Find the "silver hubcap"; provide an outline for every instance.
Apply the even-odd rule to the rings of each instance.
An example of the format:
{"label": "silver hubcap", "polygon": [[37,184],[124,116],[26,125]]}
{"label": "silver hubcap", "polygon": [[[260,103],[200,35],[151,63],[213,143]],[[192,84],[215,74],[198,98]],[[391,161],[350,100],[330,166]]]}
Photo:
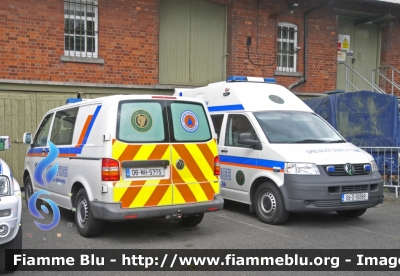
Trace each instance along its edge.
{"label": "silver hubcap", "polygon": [[265,215],[269,217],[273,216],[276,210],[276,200],[274,196],[270,191],[265,191],[260,197],[260,207],[262,211]]}
{"label": "silver hubcap", "polygon": [[77,212],[78,223],[81,228],[85,228],[88,218],[88,204],[86,198],[82,197],[81,198],[77,207],[76,213]]}

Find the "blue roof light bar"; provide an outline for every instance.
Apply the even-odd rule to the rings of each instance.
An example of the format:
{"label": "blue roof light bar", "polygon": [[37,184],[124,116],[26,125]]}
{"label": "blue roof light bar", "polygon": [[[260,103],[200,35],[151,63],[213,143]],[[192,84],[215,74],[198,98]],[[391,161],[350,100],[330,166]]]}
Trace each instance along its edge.
{"label": "blue roof light bar", "polygon": [[254,77],[238,76],[229,76],[226,80],[226,82],[257,82],[272,83],[276,83],[276,79],[274,78],[258,78]]}
{"label": "blue roof light bar", "polygon": [[264,78],[264,82],[269,83],[276,83],[276,79],[274,78]]}
{"label": "blue roof light bar", "polygon": [[81,102],[83,100],[80,98],[69,98],[66,100],[66,104],[77,103],[77,102]]}
{"label": "blue roof light bar", "polygon": [[245,81],[247,81],[247,77],[245,76],[229,76],[226,81],[229,82]]}

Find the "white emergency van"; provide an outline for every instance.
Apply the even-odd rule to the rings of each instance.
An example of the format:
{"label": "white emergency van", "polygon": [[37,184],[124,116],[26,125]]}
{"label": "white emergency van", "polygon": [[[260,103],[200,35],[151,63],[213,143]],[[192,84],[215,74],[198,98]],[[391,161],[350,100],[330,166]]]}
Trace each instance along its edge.
{"label": "white emergency van", "polygon": [[187,90],[175,89],[175,96],[203,99],[207,104],[217,134],[221,168],[221,194],[226,199],[242,202],[250,205],[250,210],[254,209],[259,219],[265,223],[276,224],[285,222],[289,212],[314,212],[335,211],[339,214],[350,217],[360,216],[369,208],[383,202],[383,181],[372,156],[345,140],[338,132],[296,96],[284,87],[276,84],[274,79],[238,76],[231,76],[226,81],[210,84],[204,87]]}
{"label": "white emergency van", "polygon": [[[0,273],[7,271],[14,271],[17,267],[10,263],[6,264],[5,261],[5,249],[22,250],[22,230],[21,221],[22,203],[20,187],[18,182],[13,177],[11,169],[4,160],[0,159]],[[0,151],[4,151],[10,149],[11,145],[11,141],[9,136],[0,136]]]}
{"label": "white emergency van", "polygon": [[35,191],[46,190],[51,193],[47,197],[61,207],[75,211],[75,223],[82,236],[93,236],[99,234],[103,220],[114,221],[158,217],[179,221],[183,226],[195,226],[202,221],[204,213],[223,209],[223,200],[220,194],[219,171],[219,160],[212,122],[203,101],[165,96],[137,95],[116,95],[87,100],[78,99],[68,99],[66,105],[51,110],[46,113],[32,139],[31,133],[25,133],[23,141],[29,145],[25,160],[25,166],[23,178],[27,202]]}

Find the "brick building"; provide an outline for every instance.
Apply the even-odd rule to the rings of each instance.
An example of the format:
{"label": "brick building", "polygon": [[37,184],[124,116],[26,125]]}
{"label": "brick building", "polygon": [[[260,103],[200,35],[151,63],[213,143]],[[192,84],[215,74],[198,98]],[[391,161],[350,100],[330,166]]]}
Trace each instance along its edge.
{"label": "brick building", "polygon": [[25,131],[34,132],[44,113],[51,108],[63,104],[68,97],[74,97],[79,93],[85,98],[118,93],[172,94],[174,87],[195,87],[222,80],[231,75],[275,77],[278,83],[288,87],[300,97],[307,97],[331,90],[380,89],[400,95],[400,91],[388,81],[400,82],[400,63],[400,5],[384,1],[370,0],[158,0],[140,1],[136,0],[1,0],[0,8],[0,134],[11,136],[16,145],[13,150],[2,154],[19,177],[27,146],[18,143]]}

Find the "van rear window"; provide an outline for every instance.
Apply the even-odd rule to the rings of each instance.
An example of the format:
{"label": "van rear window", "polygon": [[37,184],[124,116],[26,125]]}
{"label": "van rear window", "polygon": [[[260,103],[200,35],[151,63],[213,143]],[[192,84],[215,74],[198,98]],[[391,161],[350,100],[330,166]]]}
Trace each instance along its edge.
{"label": "van rear window", "polygon": [[163,142],[165,139],[165,130],[161,103],[156,101],[147,102],[143,101],[136,101],[134,102],[122,102],[120,104],[117,128],[117,139],[126,142],[136,143],[137,142]]}
{"label": "van rear window", "polygon": [[175,102],[171,104],[171,110],[173,126],[173,133],[175,140],[180,142],[187,141],[206,141],[211,139],[211,133],[204,107],[200,104],[185,102]]}

